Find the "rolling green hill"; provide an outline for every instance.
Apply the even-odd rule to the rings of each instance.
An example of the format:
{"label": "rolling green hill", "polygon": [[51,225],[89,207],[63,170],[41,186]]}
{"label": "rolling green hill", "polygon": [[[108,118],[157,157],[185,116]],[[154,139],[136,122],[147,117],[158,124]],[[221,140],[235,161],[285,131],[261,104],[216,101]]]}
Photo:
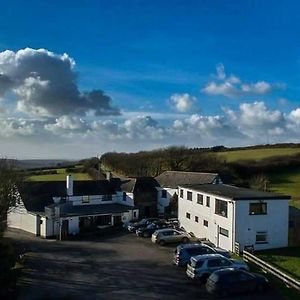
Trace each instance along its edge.
{"label": "rolling green hill", "polygon": [[254,160],[259,161],[264,159],[267,158],[275,156],[286,156],[290,155],[299,154],[300,152],[300,147],[298,148],[283,148],[279,147],[277,148],[253,149],[237,150],[222,152],[217,152],[217,155],[228,162],[236,162],[240,160]]}

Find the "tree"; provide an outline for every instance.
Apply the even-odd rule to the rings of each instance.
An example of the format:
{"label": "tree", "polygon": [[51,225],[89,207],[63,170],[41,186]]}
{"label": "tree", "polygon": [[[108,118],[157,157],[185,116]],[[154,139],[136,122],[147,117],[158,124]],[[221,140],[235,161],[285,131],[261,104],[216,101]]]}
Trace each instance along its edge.
{"label": "tree", "polygon": [[0,159],[0,236],[2,236],[4,229],[5,231],[6,225],[7,214],[9,207],[14,205],[16,200],[17,194],[17,187],[22,181],[23,177],[20,171],[16,167],[14,161],[6,159]]}
{"label": "tree", "polygon": [[268,191],[268,187],[269,179],[265,174],[258,174],[250,179],[250,183],[249,183],[251,188],[258,190],[264,191]]}

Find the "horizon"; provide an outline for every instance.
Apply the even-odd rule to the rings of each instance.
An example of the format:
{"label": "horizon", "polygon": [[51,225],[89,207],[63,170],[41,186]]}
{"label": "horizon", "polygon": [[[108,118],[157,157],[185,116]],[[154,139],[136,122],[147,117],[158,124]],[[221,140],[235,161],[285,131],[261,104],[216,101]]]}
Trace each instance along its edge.
{"label": "horizon", "polygon": [[203,148],[221,145],[228,147],[240,147],[263,144],[300,143],[300,91],[299,87],[300,61],[300,46],[295,38],[300,28],[300,16],[296,13],[300,8],[298,1],[289,1],[287,5],[280,1],[265,2],[248,0],[241,3],[233,1],[188,1],[157,1],[146,2],[136,1],[106,0],[75,3],[65,0],[59,2],[59,11],[53,3],[42,3],[36,0],[24,2],[18,0],[4,6],[0,23],[0,156],[20,159],[77,159],[91,157],[114,151],[129,153],[181,145],[191,148]]}

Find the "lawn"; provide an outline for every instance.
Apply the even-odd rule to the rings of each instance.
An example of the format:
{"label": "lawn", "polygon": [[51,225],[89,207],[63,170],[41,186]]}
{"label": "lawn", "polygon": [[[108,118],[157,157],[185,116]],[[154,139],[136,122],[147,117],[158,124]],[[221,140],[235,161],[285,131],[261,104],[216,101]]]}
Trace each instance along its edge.
{"label": "lawn", "polygon": [[300,147],[298,148],[284,148],[262,149],[251,149],[232,151],[222,152],[216,153],[219,157],[224,159],[228,162],[233,162],[241,160],[254,160],[258,161],[267,158],[274,156],[285,156],[292,155],[300,153]]}
{"label": "lawn", "polygon": [[274,173],[269,175],[270,177],[270,183],[269,187],[271,191],[280,193],[292,196],[292,200],[290,201],[290,205],[294,206],[300,209],[300,184],[299,186],[300,180],[300,168],[295,168],[288,171],[282,171],[279,173]]}
{"label": "lawn", "polygon": [[[65,181],[67,173],[61,173],[57,174],[41,175],[36,175],[28,177],[28,180],[33,181]],[[84,173],[68,173],[68,175],[72,175],[75,181],[76,180],[92,180],[90,176],[88,174]]]}
{"label": "lawn", "polygon": [[283,271],[287,274],[292,276],[293,277],[298,280],[300,279],[300,247],[290,247],[286,248],[282,248],[262,251],[256,253],[256,255],[265,261],[268,262],[276,267],[277,267]]}

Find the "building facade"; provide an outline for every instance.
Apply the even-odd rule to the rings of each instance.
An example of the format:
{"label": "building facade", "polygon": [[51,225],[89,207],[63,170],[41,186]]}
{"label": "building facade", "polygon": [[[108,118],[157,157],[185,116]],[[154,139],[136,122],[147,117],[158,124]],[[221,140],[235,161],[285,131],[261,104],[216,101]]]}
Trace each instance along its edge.
{"label": "building facade", "polygon": [[138,210],[134,205],[133,200],[120,190],[120,187],[113,181],[106,180],[94,181],[73,181],[72,177],[68,175],[66,183],[62,182],[26,182],[19,190],[19,198],[16,206],[10,208],[7,218],[8,227],[22,229],[38,236],[47,237],[65,237],[69,235],[75,235],[79,233],[98,229],[99,228],[118,225],[125,224],[132,220],[139,219]]}
{"label": "building facade", "polygon": [[259,250],[283,247],[288,246],[288,230],[289,210],[288,201],[291,197],[277,194],[230,186],[222,184],[223,185],[183,185],[178,188],[178,218],[181,226],[189,232],[193,232],[198,238],[205,238],[209,240],[217,246],[233,252],[237,242],[241,250],[250,246],[255,250]]}

